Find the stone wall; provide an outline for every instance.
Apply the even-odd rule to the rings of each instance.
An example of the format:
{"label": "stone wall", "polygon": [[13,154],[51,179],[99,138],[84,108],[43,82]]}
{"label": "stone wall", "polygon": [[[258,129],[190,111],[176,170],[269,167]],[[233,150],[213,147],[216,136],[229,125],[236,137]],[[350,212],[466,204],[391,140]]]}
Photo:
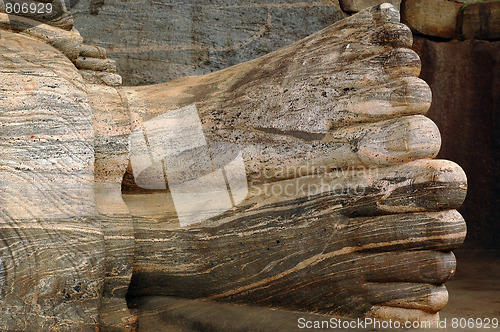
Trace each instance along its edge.
{"label": "stone wall", "polygon": [[468,222],[468,234],[465,245],[469,247],[499,247],[498,238],[500,231],[500,181],[498,177],[500,168],[500,42],[472,40],[441,42],[430,40],[428,38],[415,36],[413,49],[420,55],[422,62],[422,71],[420,77],[428,83],[433,92],[433,102],[428,114],[437,124],[442,135],[442,147],[438,158],[453,160],[463,167],[468,177],[468,196],[460,211]]}
{"label": "stone wall", "polygon": [[500,39],[500,29],[498,29],[500,22],[500,3],[496,0],[451,1],[447,0],[406,0],[402,2],[401,8],[402,20],[408,25],[417,33],[444,39],[478,39],[491,40]]}
{"label": "stone wall", "polygon": [[256,58],[301,39],[347,16],[340,8],[338,1],[330,0],[315,1],[311,0],[261,0],[257,1],[201,0],[180,1],[162,0],[134,0],[126,1],[108,0],[96,15],[89,12],[88,2],[82,0],[75,9],[75,25],[88,43],[105,47],[110,58],[116,60],[118,71],[122,76],[126,85],[138,85],[164,82],[181,76],[198,75],[221,69]]}
{"label": "stone wall", "polygon": [[497,238],[500,233],[500,181],[497,176],[500,171],[500,60],[500,1],[478,1],[414,0],[403,0],[401,6],[402,21],[410,27],[414,34],[414,49],[419,55],[422,62],[422,71],[420,77],[428,83],[433,93],[433,102],[427,115],[437,123],[443,138],[441,151],[438,157],[455,161],[463,167],[468,177],[468,196],[460,211],[468,222],[468,232],[465,247],[475,248],[479,247],[500,248]]}

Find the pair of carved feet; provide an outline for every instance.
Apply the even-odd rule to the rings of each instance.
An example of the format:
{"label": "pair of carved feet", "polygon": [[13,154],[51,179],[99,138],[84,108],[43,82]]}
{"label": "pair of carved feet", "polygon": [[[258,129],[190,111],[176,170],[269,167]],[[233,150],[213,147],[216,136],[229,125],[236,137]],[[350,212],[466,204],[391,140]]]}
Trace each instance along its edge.
{"label": "pair of carved feet", "polygon": [[[455,209],[460,206],[466,194],[466,178],[460,167],[449,161],[433,160],[440,148],[440,134],[433,122],[424,116],[431,103],[431,89],[419,78],[420,60],[410,48],[413,39],[410,30],[399,22],[399,15],[392,5],[383,4],[363,11],[267,56],[201,77],[188,77],[153,86],[123,88],[117,95],[129,104],[123,109],[132,120],[132,133],[161,116],[195,104],[207,146],[218,153],[217,146],[233,146],[238,152],[248,180],[248,195],[232,208],[197,224],[181,227],[171,190],[149,193],[125,183],[127,208],[112,204],[120,198],[120,185],[105,171],[108,163],[118,163],[113,176],[120,181],[126,165],[126,145],[112,145],[108,131],[127,138],[131,129],[116,129],[117,106],[99,98],[114,88],[88,87],[70,61],[50,46],[18,34],[2,32],[1,75],[6,98],[2,98],[0,180],[1,221],[0,278],[3,329],[19,329],[40,326],[60,328],[92,328],[103,316],[102,294],[123,298],[128,287],[128,296],[167,295],[273,306],[330,313],[353,317],[367,315],[404,320],[435,319],[447,301],[447,291],[442,284],[454,274],[456,260],[450,251],[461,244],[465,236],[465,222]],[[207,171],[196,162],[187,167],[170,167],[171,174],[188,180]],[[196,160],[197,150],[193,149],[185,160]],[[147,142],[143,154],[151,156],[151,142]]]}

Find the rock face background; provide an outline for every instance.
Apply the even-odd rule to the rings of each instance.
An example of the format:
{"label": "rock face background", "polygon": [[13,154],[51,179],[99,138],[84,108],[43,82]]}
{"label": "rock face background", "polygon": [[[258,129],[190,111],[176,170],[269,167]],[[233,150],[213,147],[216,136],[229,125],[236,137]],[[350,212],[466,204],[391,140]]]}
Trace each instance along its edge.
{"label": "rock face background", "polygon": [[158,1],[142,0],[118,1],[106,1],[96,16],[89,12],[89,2],[81,1],[76,8],[75,25],[88,43],[105,47],[110,58],[116,60],[119,74],[123,76],[125,85],[138,85],[164,82],[182,76],[204,74],[256,58],[301,39],[347,16],[341,9],[337,1],[325,0],[320,1],[268,0],[249,1],[241,0],[220,0],[208,1],[204,0],[178,1],[162,0]]}
{"label": "rock face background", "polygon": [[420,56],[422,63],[422,71],[420,77],[429,84],[433,92],[433,101],[428,116],[436,122],[442,135],[442,147],[438,157],[453,160],[462,166],[468,177],[468,197],[460,210],[466,219],[468,226],[468,235],[465,242],[468,247],[475,248],[480,247],[499,248],[498,236],[500,232],[500,181],[498,177],[500,168],[500,42],[473,40],[438,42],[421,37],[414,37],[414,49]]}
{"label": "rock face background", "polygon": [[[281,0],[230,1],[226,0],[203,1],[134,0],[126,1],[109,0],[98,10],[93,7],[91,15],[88,1],[81,1],[76,8],[75,24],[88,44],[104,46],[108,51],[108,57],[117,61],[117,72],[123,76],[124,85],[139,85],[163,82],[182,76],[204,74],[255,58],[307,36],[362,8],[376,4],[375,0]],[[438,157],[455,161],[463,167],[469,178],[469,194],[461,210],[468,223],[469,231],[465,246],[473,247],[500,248],[500,243],[495,240],[500,230],[500,182],[496,175],[500,170],[500,121],[498,113],[500,109],[500,41],[498,41],[500,2],[487,0],[482,3],[464,5],[462,1],[432,0],[405,0],[401,2],[402,18],[414,31],[414,49],[422,59],[422,78],[429,84],[433,92],[433,103],[428,115],[439,125],[443,140],[443,147]],[[396,5],[402,1],[389,1]]]}

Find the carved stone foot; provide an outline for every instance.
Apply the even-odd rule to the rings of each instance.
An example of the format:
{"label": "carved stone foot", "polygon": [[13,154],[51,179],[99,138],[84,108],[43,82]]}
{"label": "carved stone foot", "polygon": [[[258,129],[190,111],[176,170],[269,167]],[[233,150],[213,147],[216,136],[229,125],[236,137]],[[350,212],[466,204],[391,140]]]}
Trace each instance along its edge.
{"label": "carved stone foot", "polygon": [[[307,177],[274,183],[255,196],[251,196],[235,210],[195,227],[180,229],[176,226],[174,207],[165,205],[172,200],[164,193],[127,195],[125,200],[134,215],[142,216],[136,220],[136,250],[133,279],[128,293],[133,296],[150,295],[173,295],[183,297],[266,305],[338,314],[355,318],[364,314],[396,319],[436,319],[435,314],[447,304],[447,293],[443,283],[453,275],[456,261],[450,250],[462,244],[466,231],[464,220],[454,209],[460,206],[465,196],[466,179],[461,169],[453,163],[439,160],[419,160],[405,164],[379,169],[371,175],[364,171]],[[289,193],[275,194],[285,187]]]}
{"label": "carved stone foot", "polygon": [[[258,59],[201,77],[189,77],[158,85],[126,88],[135,131],[141,143],[131,139],[132,172],[139,188],[172,189],[161,193],[136,193],[129,174],[125,186],[130,193],[125,200],[136,220],[136,250],[132,283],[128,294],[132,296],[165,295],[275,306],[358,317],[364,315],[403,320],[434,320],[447,301],[447,290],[442,284],[454,274],[455,260],[450,250],[463,243],[466,231],[463,219],[456,211],[465,198],[466,178],[460,167],[448,161],[432,160],[440,149],[440,134],[434,123],[424,116],[431,102],[431,93],[426,83],[417,78],[420,70],[419,58],[410,48],[412,41],[411,31],[401,23],[395,7],[385,4],[362,11],[303,40]],[[201,157],[204,150],[194,144],[181,153],[183,144],[199,139],[192,132],[193,123],[178,115],[195,104],[206,141],[204,147],[214,155],[223,153],[219,143],[226,143],[240,151],[250,187],[247,196],[230,210],[189,227],[183,227],[173,181],[193,181],[209,172]],[[194,198],[182,204],[190,206],[204,205]],[[213,192],[211,205],[224,199]],[[138,160],[146,164],[137,171]],[[196,192],[205,188],[192,186]],[[166,148],[159,146],[170,140]]]}
{"label": "carved stone foot", "polygon": [[[410,29],[399,22],[399,14],[393,6],[386,4],[362,11],[290,46],[278,50],[258,59],[203,76],[182,78],[160,85],[125,88],[136,128],[169,111],[192,105],[196,105],[208,143],[234,143],[242,152],[247,174],[251,181],[265,180],[266,182],[294,176],[298,169],[309,168],[313,171],[343,167],[383,165],[405,162],[416,158],[435,157],[440,147],[439,132],[434,124],[426,118],[402,116],[426,114],[431,102],[431,91],[425,82],[419,79],[420,60],[417,54],[411,50],[412,36]],[[159,130],[174,131],[181,121]],[[190,140],[187,134],[181,139]]]}

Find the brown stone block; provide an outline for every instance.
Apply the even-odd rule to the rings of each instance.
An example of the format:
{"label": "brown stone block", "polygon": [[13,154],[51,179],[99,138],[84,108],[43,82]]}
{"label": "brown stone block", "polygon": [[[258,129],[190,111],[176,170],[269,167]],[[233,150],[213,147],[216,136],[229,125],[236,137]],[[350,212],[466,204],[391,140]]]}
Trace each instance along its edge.
{"label": "brown stone block", "polygon": [[461,4],[451,1],[441,0],[407,0],[402,3],[401,8],[401,18],[402,22],[408,25],[413,31],[430,36],[450,39],[456,37],[457,16],[459,13],[462,6]]}
{"label": "brown stone block", "polygon": [[480,39],[491,40],[500,39],[500,2],[496,2],[480,3],[472,4],[466,7],[463,13],[462,34],[467,39]]}

